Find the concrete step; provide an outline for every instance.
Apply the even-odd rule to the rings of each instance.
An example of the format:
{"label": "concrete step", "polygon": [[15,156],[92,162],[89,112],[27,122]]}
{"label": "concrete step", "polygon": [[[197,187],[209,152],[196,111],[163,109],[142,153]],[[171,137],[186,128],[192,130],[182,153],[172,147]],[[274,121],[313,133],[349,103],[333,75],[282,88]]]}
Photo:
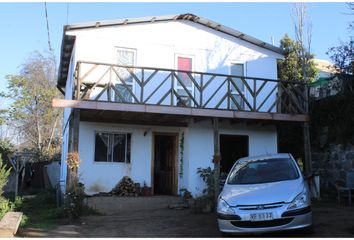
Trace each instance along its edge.
{"label": "concrete step", "polygon": [[166,208],[172,205],[176,205],[181,204],[184,202],[182,198],[177,196],[160,196],[138,197],[128,197],[106,196],[96,196],[92,197],[88,197],[86,200],[88,205],[99,212],[108,215],[113,215],[129,211],[133,211],[153,209],[157,209]]}

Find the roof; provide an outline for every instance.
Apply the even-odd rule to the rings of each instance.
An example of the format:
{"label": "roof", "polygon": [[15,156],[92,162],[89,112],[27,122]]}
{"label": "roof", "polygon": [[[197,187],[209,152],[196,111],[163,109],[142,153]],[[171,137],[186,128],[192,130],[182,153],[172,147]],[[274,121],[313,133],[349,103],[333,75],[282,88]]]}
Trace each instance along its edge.
{"label": "roof", "polygon": [[[66,82],[68,68],[70,60],[71,55],[71,51],[73,47],[75,39],[75,36],[70,36],[66,35],[66,31],[94,28],[105,27],[123,25],[146,23],[160,22],[175,21],[185,20],[200,24],[220,32],[227,34],[245,41],[258,46],[277,53],[283,55],[284,53],[283,49],[277,47],[253,37],[246,34],[210,20],[205,18],[200,17],[193,14],[188,13],[186,14],[172,15],[135,18],[115,20],[106,20],[93,22],[83,23],[68,25],[64,26],[64,33],[62,45],[62,48],[58,78],[58,87],[64,87]],[[70,56],[67,56],[70,50]]]}

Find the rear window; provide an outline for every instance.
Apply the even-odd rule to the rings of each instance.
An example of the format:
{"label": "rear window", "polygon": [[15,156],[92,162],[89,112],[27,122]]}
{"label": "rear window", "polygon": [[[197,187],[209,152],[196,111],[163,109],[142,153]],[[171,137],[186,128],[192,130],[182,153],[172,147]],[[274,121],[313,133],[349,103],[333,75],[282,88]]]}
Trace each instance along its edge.
{"label": "rear window", "polygon": [[293,160],[289,158],[276,158],[272,159],[268,159],[253,161],[246,161],[235,165],[231,171],[228,180],[228,184],[253,184],[273,182],[281,181],[292,180],[299,178],[299,173]]}

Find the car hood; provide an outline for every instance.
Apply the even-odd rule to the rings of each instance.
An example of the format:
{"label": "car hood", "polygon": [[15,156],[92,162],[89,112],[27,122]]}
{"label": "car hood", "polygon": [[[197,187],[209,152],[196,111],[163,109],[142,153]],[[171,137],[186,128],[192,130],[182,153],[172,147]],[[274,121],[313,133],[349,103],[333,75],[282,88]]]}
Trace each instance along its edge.
{"label": "car hood", "polygon": [[304,183],[302,179],[298,179],[296,180],[282,181],[276,182],[257,184],[233,185],[225,184],[224,188],[220,195],[220,197],[226,201],[230,206],[245,205],[256,205],[273,203],[282,202],[291,202],[304,188]]}

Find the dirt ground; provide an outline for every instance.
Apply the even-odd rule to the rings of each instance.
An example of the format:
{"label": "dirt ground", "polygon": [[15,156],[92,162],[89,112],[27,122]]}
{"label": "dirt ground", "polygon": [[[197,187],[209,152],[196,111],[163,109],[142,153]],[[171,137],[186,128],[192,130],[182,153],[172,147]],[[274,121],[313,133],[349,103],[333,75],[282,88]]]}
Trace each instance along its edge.
{"label": "dirt ground", "polygon": [[[216,219],[216,214],[197,214],[189,209],[181,210],[159,209],[157,210],[131,211],[127,213],[107,216],[88,216],[82,218],[82,223],[77,225],[68,225],[58,226],[55,230],[46,231],[39,229],[21,229],[20,236],[31,237],[222,237],[218,231]],[[264,235],[259,235],[259,237],[354,237],[354,206],[341,206],[336,203],[322,203],[314,204],[313,209],[314,233],[311,234],[301,231],[284,232]]]}

